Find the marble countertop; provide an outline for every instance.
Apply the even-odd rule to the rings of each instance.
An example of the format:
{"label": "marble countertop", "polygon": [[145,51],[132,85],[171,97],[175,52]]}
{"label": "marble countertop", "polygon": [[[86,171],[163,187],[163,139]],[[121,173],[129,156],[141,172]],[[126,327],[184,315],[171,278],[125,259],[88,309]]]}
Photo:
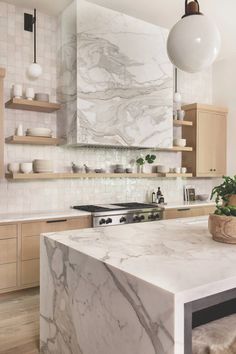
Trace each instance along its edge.
{"label": "marble countertop", "polygon": [[111,227],[69,231],[58,233],[46,234],[47,237],[81,253],[115,267],[125,272],[165,290],[187,301],[191,301],[201,297],[210,295],[236,287],[236,246],[218,243],[213,241],[208,231],[207,217],[202,217],[171,220]]}
{"label": "marble countertop", "polygon": [[40,220],[47,219],[76,217],[90,215],[91,215],[91,213],[72,209],[67,209],[69,210],[46,211],[39,211],[24,213],[14,213],[0,214],[0,223],[21,222],[25,221]]}

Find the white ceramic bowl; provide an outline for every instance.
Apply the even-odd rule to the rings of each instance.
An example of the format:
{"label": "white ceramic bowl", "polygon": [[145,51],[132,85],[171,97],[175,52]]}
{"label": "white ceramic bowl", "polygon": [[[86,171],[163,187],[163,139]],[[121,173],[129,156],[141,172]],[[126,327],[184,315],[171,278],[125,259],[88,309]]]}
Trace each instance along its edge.
{"label": "white ceramic bowl", "polygon": [[37,159],[33,161],[33,169],[35,173],[48,173],[53,172],[53,162],[50,160],[43,160]]}
{"label": "white ceramic bowl", "polygon": [[157,168],[157,172],[160,173],[169,173],[170,169],[169,167],[162,165],[158,165]]}
{"label": "white ceramic bowl", "polygon": [[49,102],[49,94],[45,93],[36,93],[35,96],[35,100],[39,101],[48,102]]}
{"label": "white ceramic bowl", "polygon": [[51,136],[52,134],[52,130],[48,128],[29,128],[28,130],[27,128],[26,135],[33,136],[52,137]]}
{"label": "white ceramic bowl", "polygon": [[174,167],[174,173],[180,174],[181,172],[181,168],[180,167],[176,167],[175,169]]}
{"label": "white ceramic bowl", "polygon": [[186,139],[180,139],[178,138],[173,140],[173,145],[179,147],[185,147],[186,145]]}
{"label": "white ceramic bowl", "polygon": [[20,171],[23,173],[27,174],[32,172],[33,167],[32,162],[28,162],[26,163],[21,163],[20,166]]}
{"label": "white ceramic bowl", "polygon": [[199,200],[202,201],[207,201],[209,197],[209,195],[207,194],[199,194],[198,197]]}
{"label": "white ceramic bowl", "polygon": [[20,164],[18,163],[9,163],[7,166],[7,170],[12,173],[18,173],[20,170]]}

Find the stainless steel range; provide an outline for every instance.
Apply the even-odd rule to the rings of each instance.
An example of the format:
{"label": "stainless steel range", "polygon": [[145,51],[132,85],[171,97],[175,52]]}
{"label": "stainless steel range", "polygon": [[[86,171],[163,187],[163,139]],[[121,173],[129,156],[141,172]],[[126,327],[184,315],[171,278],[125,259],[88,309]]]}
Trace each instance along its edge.
{"label": "stainless steel range", "polygon": [[93,227],[103,227],[107,226],[128,224],[133,223],[148,222],[160,220],[163,218],[163,210],[159,207],[152,204],[139,203],[133,202],[135,203],[122,203],[103,205],[87,205],[75,206],[72,208],[79,210],[91,212],[92,216],[93,223]]}

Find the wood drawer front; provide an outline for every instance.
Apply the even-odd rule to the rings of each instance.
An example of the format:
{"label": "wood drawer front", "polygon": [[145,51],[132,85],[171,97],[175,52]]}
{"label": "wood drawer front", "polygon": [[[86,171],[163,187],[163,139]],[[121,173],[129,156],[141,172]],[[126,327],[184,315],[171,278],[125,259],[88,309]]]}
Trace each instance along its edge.
{"label": "wood drawer front", "polygon": [[15,238],[10,239],[0,240],[0,264],[2,264],[13,263],[17,261],[17,239]]}
{"label": "wood drawer front", "polygon": [[17,225],[15,224],[11,224],[13,225],[1,225],[0,228],[0,239],[15,238],[17,237]]}
{"label": "wood drawer front", "polygon": [[31,222],[22,224],[22,235],[23,237],[28,236],[34,236],[39,235],[42,233],[62,231],[70,230],[75,229],[79,229],[91,227],[91,218],[90,216],[86,216],[84,217],[80,217],[72,219],[64,218],[52,220],[37,222]]}
{"label": "wood drawer front", "polygon": [[12,288],[17,286],[17,265],[16,263],[12,263],[10,264],[0,265],[0,289],[5,289]]}
{"label": "wood drawer front", "polygon": [[40,266],[39,259],[35,259],[37,260],[30,260],[21,262],[21,284],[22,286],[29,285],[35,283],[39,283],[40,273]]}
{"label": "wood drawer front", "polygon": [[23,262],[25,260],[38,259],[40,256],[40,236],[30,236],[28,237],[23,237],[22,240],[22,258]]}
{"label": "wood drawer front", "polygon": [[164,219],[172,219],[190,217],[194,217],[208,215],[214,212],[215,208],[214,206],[207,206],[205,207],[199,207],[189,208],[169,209],[164,211]]}

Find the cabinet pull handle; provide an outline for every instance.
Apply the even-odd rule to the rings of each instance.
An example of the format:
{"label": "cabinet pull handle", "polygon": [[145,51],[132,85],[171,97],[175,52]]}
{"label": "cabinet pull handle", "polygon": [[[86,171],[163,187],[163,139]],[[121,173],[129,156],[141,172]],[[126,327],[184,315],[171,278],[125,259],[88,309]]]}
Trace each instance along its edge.
{"label": "cabinet pull handle", "polygon": [[67,222],[67,219],[62,219],[58,220],[50,220],[46,221],[48,224],[52,223],[56,223]]}
{"label": "cabinet pull handle", "polygon": [[211,173],[213,170],[214,169],[210,169]]}
{"label": "cabinet pull handle", "polygon": [[177,211],[190,211],[192,209],[188,208],[180,208],[182,209],[177,209]]}

